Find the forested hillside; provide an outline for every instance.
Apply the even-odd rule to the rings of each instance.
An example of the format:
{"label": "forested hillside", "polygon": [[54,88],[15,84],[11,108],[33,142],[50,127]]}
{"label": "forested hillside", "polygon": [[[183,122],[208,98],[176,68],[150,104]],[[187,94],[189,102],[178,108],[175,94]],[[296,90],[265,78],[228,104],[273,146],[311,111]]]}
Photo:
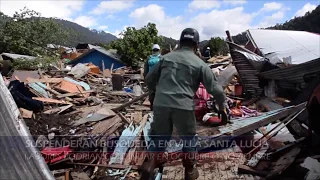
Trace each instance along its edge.
{"label": "forested hillside", "polygon": [[55,19],[55,21],[63,25],[64,27],[69,29],[76,33],[71,37],[68,43],[68,45],[73,46],[75,46],[77,43],[82,42],[93,44],[104,44],[108,43],[113,40],[117,39],[117,37],[109,33],[103,32],[105,31],[91,30],[80,25],[66,20],[59,19]]}
{"label": "forested hillside", "polygon": [[[82,42],[93,44],[104,44],[108,43],[113,40],[117,39],[117,37],[109,33],[107,33],[103,31],[91,30],[75,23],[66,20],[58,19],[51,19],[53,20],[60,24],[62,24],[62,26],[65,30],[72,31],[72,33],[68,39],[66,41],[62,42],[51,42],[67,46],[75,46],[77,43]],[[5,23],[11,18],[7,16],[0,12],[0,28],[5,28]]]}

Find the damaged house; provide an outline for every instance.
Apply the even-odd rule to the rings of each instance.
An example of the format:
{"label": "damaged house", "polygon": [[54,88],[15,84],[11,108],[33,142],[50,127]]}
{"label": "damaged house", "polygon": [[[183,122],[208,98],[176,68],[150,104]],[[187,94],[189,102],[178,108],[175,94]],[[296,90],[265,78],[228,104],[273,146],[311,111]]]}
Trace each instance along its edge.
{"label": "damaged house", "polygon": [[[74,65],[78,63],[91,63],[97,66],[102,70],[105,68],[109,68],[110,69],[113,63],[113,69],[119,68],[124,66],[124,65],[119,59],[117,56],[116,52],[115,52],[112,50],[106,50],[102,48],[94,48],[85,52],[68,63]],[[104,67],[102,67],[103,65],[104,63]]]}

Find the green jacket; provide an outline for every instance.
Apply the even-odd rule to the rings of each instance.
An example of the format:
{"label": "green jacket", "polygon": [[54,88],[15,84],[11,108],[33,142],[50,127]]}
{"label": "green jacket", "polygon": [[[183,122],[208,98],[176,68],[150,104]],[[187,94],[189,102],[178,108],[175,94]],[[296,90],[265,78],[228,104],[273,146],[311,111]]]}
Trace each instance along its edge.
{"label": "green jacket", "polygon": [[205,87],[208,92],[213,95],[218,105],[221,107],[223,106],[226,98],[223,90],[221,85],[218,83],[216,78],[211,69],[190,49],[186,48],[183,48],[176,51],[169,53],[162,57],[162,62],[157,64],[150,73],[146,76],[146,82],[148,87],[150,91],[156,90],[156,96],[154,102],[154,106],[168,107],[181,109],[186,110],[195,110],[194,96],[201,82]]}

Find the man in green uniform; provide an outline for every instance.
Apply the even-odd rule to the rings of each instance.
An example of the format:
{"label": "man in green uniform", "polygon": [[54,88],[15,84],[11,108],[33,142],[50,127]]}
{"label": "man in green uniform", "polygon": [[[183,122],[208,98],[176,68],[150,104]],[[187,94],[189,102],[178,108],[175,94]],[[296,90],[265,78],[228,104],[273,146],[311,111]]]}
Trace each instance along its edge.
{"label": "man in green uniform", "polygon": [[[174,124],[180,137],[184,141],[183,151],[186,155],[183,159],[183,165],[185,169],[185,180],[193,180],[198,178],[199,173],[195,166],[196,165],[197,141],[196,129],[194,96],[201,82],[212,96],[213,95],[218,105],[220,117],[227,118],[225,108],[225,95],[222,88],[218,83],[216,78],[209,67],[195,54],[199,43],[199,34],[196,29],[188,28],[182,31],[180,39],[180,49],[165,55],[162,59],[146,77],[147,84],[150,92],[156,90],[155,100],[153,106],[154,115],[150,135],[152,141],[154,142],[155,146],[150,146],[149,151],[156,154],[165,152],[166,147],[159,144],[170,140]],[[159,159],[153,158],[146,163],[141,179],[145,180],[151,177],[155,168],[159,166]]]}

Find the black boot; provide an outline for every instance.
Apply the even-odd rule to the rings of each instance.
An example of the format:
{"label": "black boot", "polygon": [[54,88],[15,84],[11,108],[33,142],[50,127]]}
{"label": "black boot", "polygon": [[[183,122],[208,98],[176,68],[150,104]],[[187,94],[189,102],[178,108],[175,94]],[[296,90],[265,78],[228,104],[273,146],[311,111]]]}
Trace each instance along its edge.
{"label": "black boot", "polygon": [[196,180],[199,176],[199,172],[196,167],[196,154],[198,153],[189,153],[187,157],[183,158],[183,165],[185,169],[185,180]]}
{"label": "black boot", "polygon": [[185,180],[196,180],[199,176],[199,172],[196,167],[195,165],[190,167],[185,167]]}
{"label": "black boot", "polygon": [[154,171],[157,167],[157,162],[155,158],[151,158],[153,159],[150,159],[146,162],[143,164],[142,168],[141,177],[140,175],[140,180],[154,180],[154,175],[155,177]]}

